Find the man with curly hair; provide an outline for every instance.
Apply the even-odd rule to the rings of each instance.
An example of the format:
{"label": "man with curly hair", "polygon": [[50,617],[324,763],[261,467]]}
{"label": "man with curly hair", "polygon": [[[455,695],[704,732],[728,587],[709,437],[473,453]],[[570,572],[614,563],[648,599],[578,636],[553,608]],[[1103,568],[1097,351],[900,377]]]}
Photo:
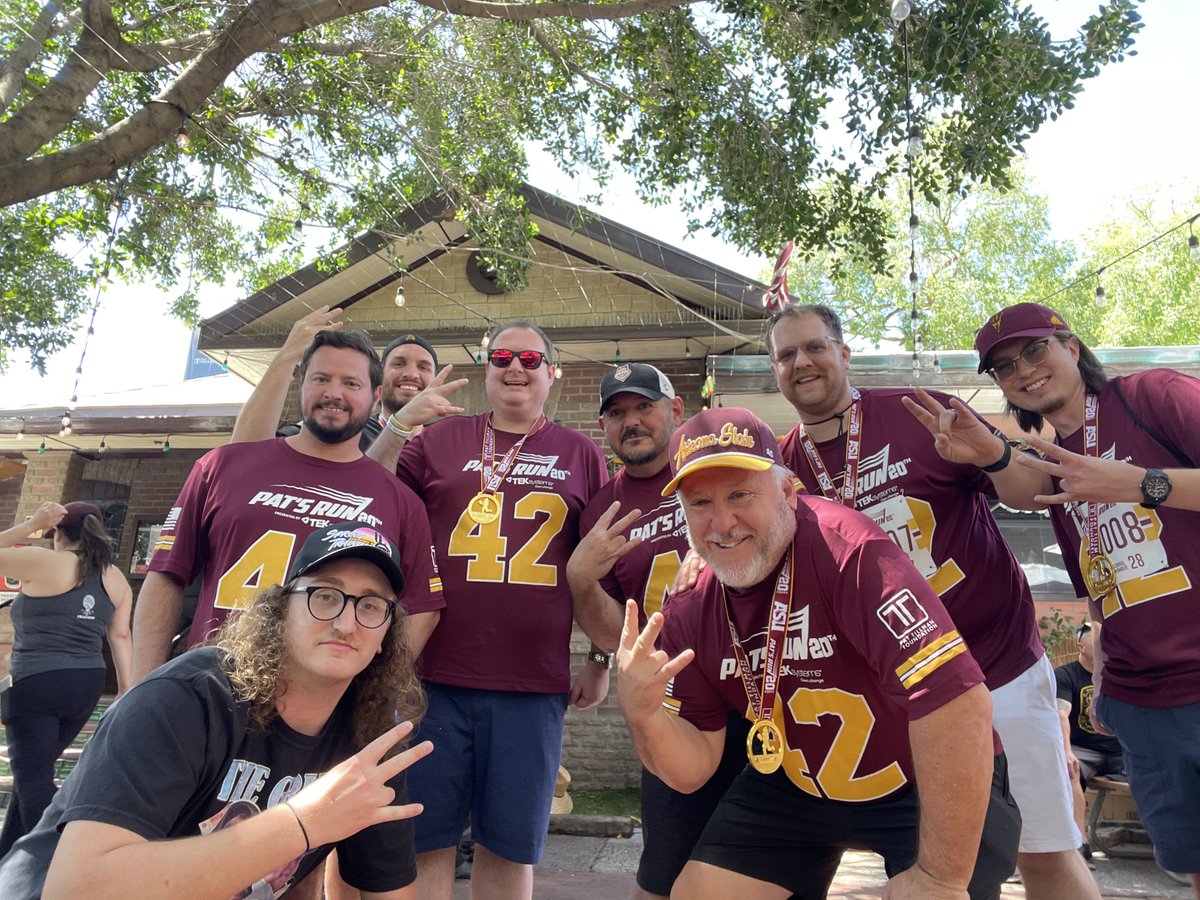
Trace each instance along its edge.
{"label": "man with curly hair", "polygon": [[320,897],[322,861],[336,847],[342,876],[364,898],[415,899],[416,868],[411,820],[423,807],[408,803],[404,770],[433,749],[429,741],[392,755],[393,747],[406,739],[425,704],[404,632],[405,609],[395,600],[405,587],[399,551],[386,535],[356,522],[343,522],[316,531],[305,540],[284,583],[262,592],[244,613],[227,621],[214,645],[183,655],[138,683],[108,712],[78,765],[35,830],[18,843],[0,865],[0,880],[5,898],[147,895],[225,900],[230,897]]}

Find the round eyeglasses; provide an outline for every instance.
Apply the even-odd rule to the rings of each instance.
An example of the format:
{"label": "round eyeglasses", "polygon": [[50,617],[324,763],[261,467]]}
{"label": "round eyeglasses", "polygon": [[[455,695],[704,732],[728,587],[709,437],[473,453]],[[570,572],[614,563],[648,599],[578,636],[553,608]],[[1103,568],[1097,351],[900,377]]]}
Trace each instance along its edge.
{"label": "round eyeglasses", "polygon": [[306,593],[309,613],[317,620],[327,621],[339,618],[347,602],[353,602],[355,618],[360,625],[366,628],[379,628],[393,615],[396,606],[395,602],[381,597],[370,595],[359,596],[348,594],[335,587],[316,585],[311,585],[301,588],[296,588],[288,593]]}
{"label": "round eyeglasses", "polygon": [[993,360],[988,372],[996,382],[1008,380],[1016,374],[1018,362],[1023,361],[1031,367],[1036,366],[1044,361],[1048,356],[1050,347],[1050,338],[1033,342],[1024,347],[1018,355],[1010,358],[999,360]]}
{"label": "round eyeglasses", "polygon": [[527,350],[516,352],[506,349],[493,349],[488,352],[488,362],[495,367],[503,369],[509,367],[515,358],[523,368],[531,370],[539,368],[547,358],[546,354],[540,351],[532,350]]}

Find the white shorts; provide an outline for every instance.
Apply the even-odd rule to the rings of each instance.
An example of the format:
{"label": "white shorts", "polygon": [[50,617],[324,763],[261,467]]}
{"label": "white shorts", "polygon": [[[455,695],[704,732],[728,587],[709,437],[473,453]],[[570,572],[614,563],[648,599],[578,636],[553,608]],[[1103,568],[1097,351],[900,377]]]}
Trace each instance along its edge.
{"label": "white shorts", "polygon": [[1075,850],[1082,842],[1082,837],[1074,820],[1072,794],[1065,756],[1064,737],[1056,702],[1056,685],[1053,668],[1044,654],[1038,661],[1016,678],[992,692],[994,726],[1000,735],[1008,761],[1011,792],[1020,810],[1023,822],[1018,852],[1035,853]]}

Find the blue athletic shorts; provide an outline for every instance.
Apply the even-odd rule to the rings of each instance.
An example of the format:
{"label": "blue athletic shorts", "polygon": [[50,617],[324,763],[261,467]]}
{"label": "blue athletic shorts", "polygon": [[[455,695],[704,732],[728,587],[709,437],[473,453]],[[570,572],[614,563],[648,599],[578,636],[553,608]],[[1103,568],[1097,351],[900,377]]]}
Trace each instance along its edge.
{"label": "blue athletic shorts", "polygon": [[478,690],[425,682],[429,706],[413,741],[432,740],[435,750],[408,770],[410,800],[424,804],[424,812],[413,821],[417,853],[457,846],[470,813],[473,838],[491,852],[513,863],[535,864],[540,860],[547,834],[551,804],[561,756],[563,724],[568,695]]}
{"label": "blue athletic shorts", "polygon": [[640,859],[636,879],[638,886],[649,893],[668,896],[676,879],[691,855],[693,848],[717,805],[735,778],[747,765],[745,740],[751,723],[744,717],[731,712],[728,719],[724,752],[717,770],[705,785],[689,795],[676,792],[647,770],[642,770],[641,791],[642,826],[644,847]]}
{"label": "blue athletic shorts", "polygon": [[1102,693],[1096,702],[1100,719],[1117,735],[1122,746],[1130,789],[1140,817],[1154,845],[1155,856],[1161,868],[1180,873],[1200,873],[1200,703],[1178,707],[1160,708],[1138,706],[1114,699]]}

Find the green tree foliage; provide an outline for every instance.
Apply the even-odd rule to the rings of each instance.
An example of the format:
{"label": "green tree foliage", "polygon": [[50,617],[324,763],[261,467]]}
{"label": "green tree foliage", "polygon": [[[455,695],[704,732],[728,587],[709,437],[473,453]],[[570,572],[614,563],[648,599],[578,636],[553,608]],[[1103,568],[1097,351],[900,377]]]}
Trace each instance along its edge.
{"label": "green tree foliage", "polygon": [[[883,0],[622,0],[495,3],[488,0],[275,0],[157,3],[146,0],[7,0],[0,15],[0,202],[7,240],[0,265],[6,311],[0,317],[0,357],[19,342],[10,325],[28,314],[41,330],[22,339],[36,362],[63,340],[115,220],[111,267],[128,278],[152,280],[176,292],[179,313],[194,316],[194,286],[233,278],[250,290],[297,263],[303,250],[294,223],[322,231],[327,248],[366,228],[403,232],[403,213],[436,193],[493,252],[488,262],[506,286],[519,286],[530,225],[518,197],[527,141],[539,141],[567,169],[604,179],[619,169],[633,173],[646,200],[679,204],[696,228],[710,229],[746,250],[771,251],[786,237],[880,267],[886,259],[885,186],[898,170],[906,132],[904,42]],[[923,194],[1006,182],[1009,159],[1035,129],[1070,106],[1083,81],[1124,56],[1141,24],[1133,0],[1109,0],[1067,41],[1052,41],[1042,20],[1010,0],[932,0],[917,7],[906,23],[916,120],[941,123],[919,176]]]}
{"label": "green tree foliage", "polygon": [[[1016,166],[1005,175],[1006,189],[984,185],[965,196],[952,194],[935,205],[921,198],[915,199],[919,225],[917,242],[918,303],[924,347],[939,349],[969,349],[976,330],[987,317],[1006,304],[1039,298],[1068,283],[1075,252],[1073,245],[1051,238],[1047,200],[1030,189],[1020,168]],[[910,273],[911,251],[907,179],[896,177],[886,198],[889,261],[883,272],[875,272],[869,264],[828,252],[793,263],[789,276],[790,287],[802,303],[827,302],[838,310],[850,332],[876,344],[888,339],[912,348]]]}

